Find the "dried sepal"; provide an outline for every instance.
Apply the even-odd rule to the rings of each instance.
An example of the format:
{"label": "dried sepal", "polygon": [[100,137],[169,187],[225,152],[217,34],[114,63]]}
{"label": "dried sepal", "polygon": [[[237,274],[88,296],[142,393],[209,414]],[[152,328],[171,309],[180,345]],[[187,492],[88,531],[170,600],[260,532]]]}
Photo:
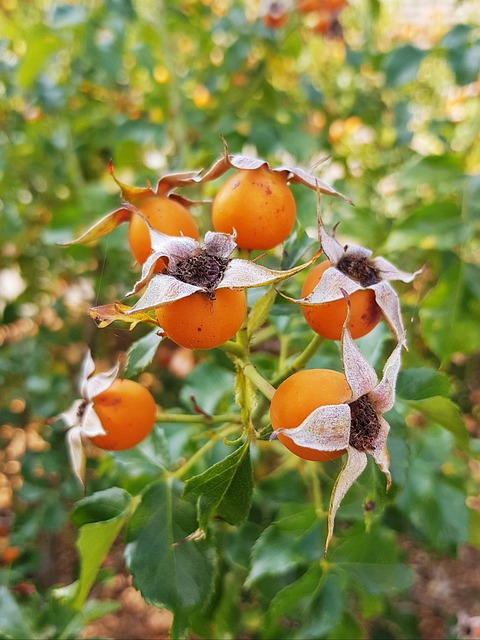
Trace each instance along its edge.
{"label": "dried sepal", "polygon": [[[348,456],[347,461],[340,473],[333,488],[328,517],[328,529],[325,547],[326,552],[332,537],[336,513],[344,496],[365,468],[367,463],[367,454],[372,456],[377,465],[386,478],[386,489],[390,488],[389,456],[387,445],[387,439],[390,427],[382,415],[393,407],[395,396],[395,389],[400,363],[402,344],[398,343],[385,364],[382,377],[379,383],[375,372],[352,338],[348,327],[351,311],[348,294],[343,292],[348,304],[348,313],[344,324],[341,344],[344,373],[353,394],[347,402],[316,408],[297,428],[276,430],[271,437],[275,437],[281,432],[299,446],[320,451],[339,451],[346,450]],[[364,436],[364,430],[367,425],[371,432]]]}
{"label": "dried sepal", "polygon": [[217,288],[227,288],[236,289],[253,288],[272,284],[289,278],[312,265],[317,259],[320,253],[318,252],[307,262],[287,270],[275,270],[264,267],[254,262],[241,259],[233,259],[229,262],[222,280]]}
{"label": "dried sepal", "polygon": [[84,485],[85,469],[86,465],[82,437],[93,437],[106,434],[101,422],[95,411],[93,400],[100,394],[107,390],[111,386],[118,375],[122,366],[120,360],[110,370],[95,374],[95,365],[90,352],[87,352],[82,363],[79,384],[80,393],[82,397],[74,402],[69,409],[55,417],[63,421],[67,430],[66,443],[72,471],[82,486]]}
{"label": "dried sepal", "polygon": [[129,314],[136,315],[141,312],[156,308],[176,301],[203,290],[202,287],[189,284],[181,281],[172,276],[164,274],[157,274],[152,277],[147,286],[145,291],[138,301],[125,313],[129,316]]}
{"label": "dried sepal", "polygon": [[316,408],[298,427],[289,429],[278,429],[271,434],[270,439],[271,440],[277,437],[279,433],[283,433],[289,437],[296,445],[322,451],[342,451],[346,449],[349,443],[349,433],[351,418],[350,410],[347,404],[340,404],[336,405],[326,405]]}
{"label": "dried sepal", "polygon": [[[141,277],[128,297],[145,289],[139,300],[125,313],[132,314],[157,308],[189,296],[201,290],[211,296],[216,289],[228,288],[234,290],[242,290],[246,288],[265,286],[291,277],[312,264],[318,257],[319,253],[315,254],[310,261],[285,271],[274,270],[257,264],[256,262],[235,258],[228,261],[228,257],[235,247],[234,236],[226,233],[207,232],[204,246],[189,238],[174,238],[161,234],[150,228],[153,252],[144,265]],[[208,288],[200,284],[194,284],[179,278],[175,271],[181,267],[182,261],[198,258],[201,254],[216,258],[227,263],[214,286]],[[152,276],[154,265],[160,257],[168,259],[168,268],[161,273]]]}
{"label": "dried sepal", "polygon": [[157,320],[145,313],[141,312],[132,312],[130,307],[119,302],[115,302],[110,304],[102,305],[90,308],[88,313],[96,323],[99,328],[104,328],[116,321],[121,321],[130,324],[130,329],[133,329],[137,324],[141,322],[154,325],[159,327]]}
{"label": "dried sepal", "polygon": [[121,190],[122,206],[104,216],[87,229],[82,235],[75,239],[61,244],[61,246],[67,246],[79,244],[85,244],[97,240],[110,233],[120,225],[131,220],[132,215],[142,215],[138,209],[145,201],[153,197],[166,197],[176,201],[187,208],[202,201],[192,200],[180,194],[170,192],[175,188],[194,184],[201,171],[185,171],[166,174],[160,177],[154,190],[149,183],[146,187],[131,186],[119,181],[115,175],[112,162],[110,161],[108,168],[112,177]]}
{"label": "dried sepal", "polygon": [[82,235],[75,239],[61,244],[61,246],[68,246],[80,244],[85,244],[97,240],[110,233],[120,225],[125,222],[129,221],[132,213],[124,207],[120,208],[107,214],[86,230]]}
{"label": "dried sepal", "polygon": [[223,155],[204,173],[194,179],[197,182],[205,182],[217,179],[230,169],[241,170],[256,170],[262,168],[268,171],[284,174],[286,182],[301,184],[315,191],[327,195],[340,197],[350,204],[351,200],[321,180],[304,169],[299,167],[286,165],[272,168],[266,160],[259,158],[237,154],[230,154],[228,148],[226,141],[222,138],[224,149]]}
{"label": "dried sepal", "polygon": [[335,518],[338,509],[343,499],[350,488],[362,473],[367,465],[367,457],[365,453],[350,446],[347,449],[347,460],[336,480],[333,489],[328,513],[327,532],[324,549],[324,556],[326,554],[333,535]]}
{"label": "dried sepal", "polygon": [[175,188],[194,184],[196,176],[197,178],[202,171],[194,170],[182,171],[169,173],[161,176],[158,180],[154,190],[149,183],[146,187],[129,186],[116,178],[114,171],[113,163],[110,161],[108,168],[111,175],[121,191],[121,196],[123,200],[134,205],[139,205],[146,199],[155,196],[175,196],[169,193]]}
{"label": "dried sepal", "polygon": [[[319,213],[318,217],[319,239],[321,248],[331,264],[324,272],[319,282],[310,294],[302,298],[298,299],[283,296],[288,300],[296,304],[304,306],[318,306],[339,300],[343,297],[343,290],[350,296],[358,291],[368,289],[374,292],[376,302],[387,324],[398,342],[405,346],[405,331],[402,320],[399,299],[398,295],[390,284],[390,280],[399,280],[409,284],[422,270],[411,273],[401,271],[383,257],[372,258],[372,253],[369,249],[353,244],[342,245],[335,239],[335,227],[331,234],[326,229]],[[355,274],[351,265],[356,263],[362,265],[362,269],[367,269],[368,277],[361,273]]]}

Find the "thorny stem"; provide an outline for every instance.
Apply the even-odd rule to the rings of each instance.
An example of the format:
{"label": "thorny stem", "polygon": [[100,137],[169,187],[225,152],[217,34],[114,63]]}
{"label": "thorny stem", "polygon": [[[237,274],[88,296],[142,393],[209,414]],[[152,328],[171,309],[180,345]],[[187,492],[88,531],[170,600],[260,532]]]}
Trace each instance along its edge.
{"label": "thorny stem", "polygon": [[188,471],[196,464],[198,460],[202,458],[219,440],[223,439],[230,434],[238,430],[237,425],[229,425],[217,433],[213,434],[205,444],[199,449],[181,466],[175,471],[171,473],[171,477],[178,479],[183,478]]}

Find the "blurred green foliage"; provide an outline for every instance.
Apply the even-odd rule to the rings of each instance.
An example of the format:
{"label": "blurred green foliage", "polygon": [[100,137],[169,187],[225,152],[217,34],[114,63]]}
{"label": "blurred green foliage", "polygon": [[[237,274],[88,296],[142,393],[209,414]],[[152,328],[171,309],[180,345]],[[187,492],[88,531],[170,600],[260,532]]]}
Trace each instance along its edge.
{"label": "blurred green foliage", "polygon": [[[311,638],[418,637],[419,631],[409,590],[414,579],[408,550],[419,548],[432,559],[455,557],[462,545],[479,545],[479,483],[479,227],[480,177],[479,26],[471,4],[458,0],[450,20],[402,21],[401,3],[354,0],[339,14],[344,36],[316,35],[308,18],[292,11],[285,27],[269,30],[256,15],[253,3],[228,0],[144,1],[118,0],[73,2],[4,0],[0,4],[0,248],[0,437],[2,441],[0,500],[0,558],[8,546],[21,550],[14,563],[1,562],[0,638],[77,637],[89,621],[111,610],[113,605],[86,598],[106,553],[125,523],[126,563],[146,601],[175,611],[173,636],[192,632],[201,637]],[[134,450],[111,455],[90,451],[87,494],[83,499],[69,469],[61,424],[48,422],[78,397],[76,386],[80,360],[87,344],[101,367],[110,365],[118,352],[131,349],[127,374],[146,383],[166,412],[196,414],[192,399],[209,415],[235,412],[233,362],[220,350],[197,354],[185,379],[171,363],[175,351],[139,326],[131,332],[120,326],[98,331],[86,313],[89,307],[122,298],[135,280],[124,226],[92,246],[58,247],[119,204],[118,189],[106,169],[111,157],[120,180],[141,186],[169,170],[205,168],[222,153],[221,134],[232,152],[251,152],[276,164],[320,165],[319,175],[355,201],[354,209],[338,199],[323,199],[324,217],[330,227],[340,220],[339,237],[361,243],[408,271],[427,265],[415,284],[398,286],[410,349],[404,355],[395,408],[389,413],[392,489],[386,498],[378,472],[371,464],[342,503],[331,553],[324,561],[325,514],[338,463],[304,464],[276,444],[262,441],[235,449],[224,443],[215,424],[163,422]],[[302,317],[284,302],[275,302],[268,320],[281,337],[280,355],[288,364],[312,337]],[[299,260],[311,244],[302,231],[315,229],[315,194],[295,185],[299,223],[283,257],[284,268]],[[373,365],[381,369],[391,337],[381,325],[358,343]],[[323,344],[308,366],[341,368],[337,344]],[[71,559],[73,541],[61,542],[73,523],[78,530],[78,565],[52,561],[62,543]],[[276,373],[276,355],[260,348],[251,355],[256,366],[267,377]],[[208,205],[193,208],[201,230],[210,228]],[[210,198],[218,185],[210,183],[189,193],[195,198]],[[209,530],[206,539],[187,540],[199,525]],[[279,267],[283,256],[273,252],[266,259]],[[446,628],[458,610],[444,609]],[[187,459],[192,465],[172,479]]]}

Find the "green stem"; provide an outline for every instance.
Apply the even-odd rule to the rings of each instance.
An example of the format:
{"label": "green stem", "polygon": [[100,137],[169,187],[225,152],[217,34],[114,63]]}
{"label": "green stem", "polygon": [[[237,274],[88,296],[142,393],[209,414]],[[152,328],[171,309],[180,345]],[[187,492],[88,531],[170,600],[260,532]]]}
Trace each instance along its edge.
{"label": "green stem", "polygon": [[[275,388],[289,376],[303,368],[315,353],[324,340],[325,339],[316,334],[304,350],[293,360],[291,364],[280,372],[273,378],[272,383],[273,388]],[[271,399],[266,396],[260,399],[255,409],[252,414],[252,421],[257,427],[261,427],[262,420],[264,417],[268,404],[267,397],[270,401]]]}
{"label": "green stem", "polygon": [[266,399],[271,400],[275,392],[275,388],[258,372],[251,362],[247,362],[239,359],[238,362],[238,366],[243,370],[244,374],[255,386],[265,397]]}
{"label": "green stem", "polygon": [[240,342],[228,341],[218,347],[225,352],[240,358],[245,356],[245,348]]}
{"label": "green stem", "polygon": [[224,438],[238,429],[236,425],[235,426],[229,425],[229,426],[217,433],[213,434],[205,444],[198,450],[180,467],[175,471],[171,473],[171,477],[178,479],[183,478],[188,471],[210,450],[213,448],[218,441]]}
{"label": "green stem", "polygon": [[277,328],[271,325],[261,329],[253,335],[250,342],[252,346],[257,346],[276,336],[277,334]]}
{"label": "green stem", "polygon": [[156,422],[163,423],[175,423],[198,424],[234,423],[240,423],[240,418],[239,414],[231,413],[211,416],[199,414],[182,414],[166,413],[159,410],[156,417]]}
{"label": "green stem", "polygon": [[318,463],[313,463],[307,462],[306,471],[311,481],[313,496],[313,500],[315,508],[316,513],[318,518],[323,518],[325,514],[323,506],[322,493],[319,477],[317,472],[318,468]]}
{"label": "green stem", "polygon": [[304,368],[307,363],[313,356],[323,342],[324,338],[316,334],[304,350],[292,361],[290,365],[277,374],[272,381],[273,386],[277,386],[292,374]]}

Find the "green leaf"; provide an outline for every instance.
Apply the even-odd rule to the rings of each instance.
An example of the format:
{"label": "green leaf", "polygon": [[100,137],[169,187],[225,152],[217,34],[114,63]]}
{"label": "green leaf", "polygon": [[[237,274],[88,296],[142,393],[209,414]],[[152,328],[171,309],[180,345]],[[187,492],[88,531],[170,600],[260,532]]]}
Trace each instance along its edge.
{"label": "green leaf", "polygon": [[398,252],[406,249],[417,248],[436,251],[450,249],[460,246],[471,237],[472,233],[471,225],[461,223],[461,207],[456,203],[441,201],[436,201],[417,209],[401,223],[397,225],[389,236],[384,248],[385,253]]}
{"label": "green leaf", "polygon": [[323,552],[320,525],[314,509],[310,507],[293,508],[293,512],[277,520],[261,534],[254,546],[251,561],[251,569],[246,581],[246,585],[250,586],[260,579],[266,576],[283,574],[293,568],[321,557]]}
{"label": "green leaf", "polygon": [[441,359],[448,359],[456,352],[467,354],[476,351],[478,347],[478,319],[479,305],[478,300],[470,289],[468,281],[466,277],[469,273],[464,263],[455,257],[446,269],[440,273],[438,282],[435,287],[424,300],[419,313],[423,338],[431,350]]}
{"label": "green leaf", "polygon": [[480,548],[480,511],[473,509],[469,509],[470,522],[469,531],[470,531],[468,543]]}
{"label": "green leaf", "polygon": [[419,66],[427,53],[409,44],[393,50],[385,56],[384,65],[384,69],[386,77],[386,86],[390,88],[399,87],[415,80],[417,75]]}
{"label": "green leaf", "polygon": [[[131,497],[120,489],[113,488],[108,490],[99,492],[85,499],[76,514],[77,522],[87,522],[81,526],[76,545],[80,556],[80,574],[77,591],[74,598],[73,603],[76,608],[81,608],[85,601],[105,557],[128,518],[131,512]],[[91,519],[98,515],[102,520],[96,521]],[[112,504],[109,503],[109,495],[112,499]]]}
{"label": "green leaf", "polygon": [[205,531],[210,520],[216,515],[233,525],[239,524],[247,518],[250,508],[253,489],[253,478],[249,450],[249,444],[245,443],[231,454],[202,473],[189,479],[186,483],[183,495],[187,498],[198,498],[199,527]]}
{"label": "green leaf", "polygon": [[316,243],[318,247],[317,241],[308,236],[304,230],[304,229],[298,226],[285,242],[283,249],[283,254],[281,266],[282,269],[289,269],[296,265],[309,249]]}
{"label": "green leaf", "polygon": [[411,586],[413,579],[413,573],[411,568],[403,564],[393,564],[389,565],[357,563],[341,563],[336,566],[347,573],[349,577],[355,579],[369,594],[376,595],[383,595],[387,593],[395,593],[403,591],[407,589]]}
{"label": "green leaf", "polygon": [[447,154],[440,156],[413,156],[412,159],[404,164],[399,171],[397,175],[397,180],[400,187],[405,189],[410,190],[420,185],[427,185],[435,189],[436,193],[447,198],[451,198],[452,188],[456,187],[465,179],[462,162],[460,158],[452,154]]}
{"label": "green leaf", "polygon": [[127,563],[133,577],[135,587],[140,590],[146,601],[157,606],[164,606],[175,613],[181,614],[194,608],[200,608],[208,603],[212,589],[216,563],[216,556],[211,543],[204,539],[188,538],[197,531],[196,509],[192,504],[179,497],[180,488],[165,480],[161,480],[150,485],[143,494],[141,502],[129,522],[126,532],[128,546],[126,552]]}
{"label": "green leaf", "polygon": [[42,25],[30,34],[26,55],[23,58],[19,68],[17,77],[20,85],[23,89],[29,89],[36,80],[43,69],[49,57],[54,53],[59,50],[62,45],[62,40],[46,29]]}
{"label": "green leaf", "polygon": [[271,309],[274,303],[276,296],[276,292],[273,286],[271,286],[267,289],[266,293],[256,300],[251,309],[248,316],[247,327],[247,335],[249,339],[257,328],[262,326],[268,318]]}
{"label": "green leaf", "polygon": [[449,392],[450,382],[448,376],[433,369],[425,368],[418,368],[416,369],[405,369],[399,372],[396,389],[396,394],[401,398],[408,400],[421,400],[435,396],[447,396]]}
{"label": "green leaf", "polygon": [[81,527],[86,524],[102,522],[116,518],[122,515],[128,508],[131,502],[131,496],[125,491],[117,487],[112,488],[97,492],[81,500],[76,503],[71,514],[71,518],[77,527]]}
{"label": "green leaf", "polygon": [[59,28],[76,26],[85,22],[86,16],[86,6],[79,4],[57,4],[54,8],[51,15],[51,26],[54,28]]}
{"label": "green leaf", "polygon": [[150,365],[155,355],[159,345],[162,340],[162,337],[158,335],[157,330],[154,330],[141,338],[131,345],[127,353],[128,358],[125,373],[125,377],[132,377]]}
{"label": "green leaf", "polygon": [[241,366],[237,365],[237,373],[235,377],[235,404],[240,407],[240,411],[242,420],[242,424],[245,431],[249,428],[251,414],[257,403],[256,390],[254,384],[247,378],[243,369]]}
{"label": "green leaf", "polygon": [[399,550],[393,533],[387,530],[376,521],[369,531],[365,531],[360,523],[352,527],[342,543],[335,548],[332,555],[336,568],[345,573],[348,581],[354,580],[361,588],[374,595],[393,593],[407,589],[411,584],[413,576],[410,568],[399,562]]}
{"label": "green leaf", "polygon": [[[342,581],[335,573],[323,573],[321,566],[315,562],[298,580],[280,590],[272,601],[267,613],[264,631],[262,637],[266,640],[288,637],[303,639],[326,637],[339,622],[345,607],[345,601],[343,596]],[[285,631],[292,627],[295,631],[287,636]]]}
{"label": "green leaf", "polygon": [[439,44],[446,49],[445,56],[448,63],[454,73],[457,84],[462,85],[468,84],[475,81],[478,77],[478,72],[480,65],[480,41],[471,42],[473,30],[470,26],[463,24],[459,24],[454,27],[442,40]]}
{"label": "green leaf", "polygon": [[450,399],[440,396],[435,396],[408,402],[409,406],[421,412],[433,422],[448,430],[454,436],[456,445],[461,451],[469,452],[469,436],[458,406]]}
{"label": "green leaf", "polygon": [[9,639],[17,639],[21,640],[34,637],[34,634],[28,623],[28,617],[27,619],[17,602],[7,587],[2,585],[0,588],[0,635]]}
{"label": "green leaf", "polygon": [[195,397],[197,403],[202,409],[208,413],[213,414],[219,402],[226,394],[231,392],[234,382],[234,377],[233,372],[222,367],[214,365],[208,362],[205,362],[198,365],[187,377],[180,393],[180,397],[183,403],[187,406],[191,406],[191,395]]}

